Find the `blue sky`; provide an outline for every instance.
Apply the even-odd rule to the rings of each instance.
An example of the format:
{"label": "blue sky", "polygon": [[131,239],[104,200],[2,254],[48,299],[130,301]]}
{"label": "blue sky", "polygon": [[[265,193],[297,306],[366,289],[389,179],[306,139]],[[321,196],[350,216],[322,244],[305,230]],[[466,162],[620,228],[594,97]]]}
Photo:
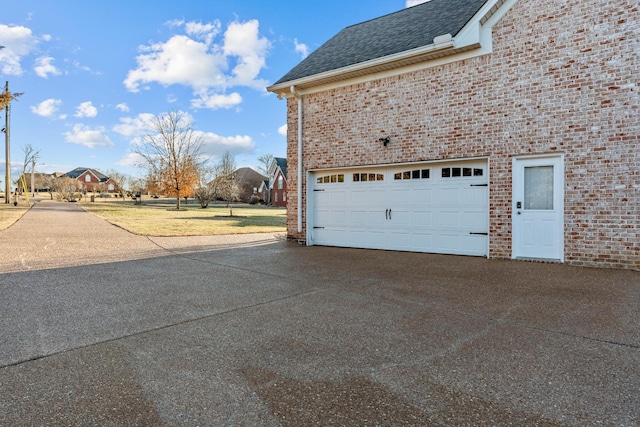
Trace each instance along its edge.
{"label": "blue sky", "polygon": [[[410,0],[277,0],[268,2],[263,0],[191,0],[182,2],[161,0],[22,0],[2,2],[0,18],[0,75],[1,87],[8,80],[11,92],[24,92],[11,108],[11,150],[12,180],[18,177],[24,156],[23,147],[28,144],[40,151],[37,172],[66,172],[80,166],[141,176],[143,171],[135,167],[131,148],[141,136],[148,117],[172,110],[182,110],[192,117],[195,130],[202,133],[207,153],[214,161],[227,151],[233,153],[238,166],[258,166],[257,158],[264,154],[286,157],[286,102],[265,90],[310,53],[344,27],[396,11],[419,2]],[[4,147],[0,152],[0,180],[4,181]],[[0,122],[4,128],[5,114],[1,111]],[[4,146],[4,134],[0,134],[0,145]]]}

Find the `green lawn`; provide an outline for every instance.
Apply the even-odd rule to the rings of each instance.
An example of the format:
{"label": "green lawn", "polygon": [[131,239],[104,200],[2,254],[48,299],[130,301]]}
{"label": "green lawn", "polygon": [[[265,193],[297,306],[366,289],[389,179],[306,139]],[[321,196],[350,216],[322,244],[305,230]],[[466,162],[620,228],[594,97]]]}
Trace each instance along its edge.
{"label": "green lawn", "polygon": [[208,208],[202,209],[197,202],[190,200],[188,204],[181,203],[180,211],[175,209],[175,199],[152,199],[146,200],[140,205],[134,205],[131,200],[121,201],[97,198],[95,202],[83,202],[79,205],[86,210],[122,228],[135,234],[151,236],[190,236],[257,233],[264,232],[286,232],[286,209],[244,204],[232,204],[233,216],[230,216],[230,211],[225,204],[216,203],[210,204]]}

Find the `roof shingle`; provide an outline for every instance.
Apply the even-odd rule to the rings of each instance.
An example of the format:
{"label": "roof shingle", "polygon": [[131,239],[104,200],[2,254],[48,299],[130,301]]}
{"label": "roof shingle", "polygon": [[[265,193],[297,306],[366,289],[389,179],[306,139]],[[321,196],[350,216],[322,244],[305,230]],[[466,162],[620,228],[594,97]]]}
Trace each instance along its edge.
{"label": "roof shingle", "polygon": [[435,37],[450,34],[454,37],[476,13],[487,0],[433,0],[390,14],[345,28],[315,51],[276,82],[274,86],[284,83],[391,55],[432,44]]}

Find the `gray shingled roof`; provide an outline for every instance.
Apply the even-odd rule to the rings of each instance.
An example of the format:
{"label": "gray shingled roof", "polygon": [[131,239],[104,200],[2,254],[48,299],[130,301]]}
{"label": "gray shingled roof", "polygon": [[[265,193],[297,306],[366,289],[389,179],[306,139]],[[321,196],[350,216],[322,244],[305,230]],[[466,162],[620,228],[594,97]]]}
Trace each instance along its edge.
{"label": "gray shingled roof", "polygon": [[87,171],[89,171],[95,175],[101,182],[106,182],[109,178],[107,176],[92,168],[78,167],[71,171],[64,174],[64,176],[76,179],[80,176]]}
{"label": "gray shingled roof", "polygon": [[478,11],[487,0],[432,0],[427,2],[381,17],[345,28],[311,54],[274,84],[275,85],[334,70],[432,44],[435,37],[450,34],[454,37]]}

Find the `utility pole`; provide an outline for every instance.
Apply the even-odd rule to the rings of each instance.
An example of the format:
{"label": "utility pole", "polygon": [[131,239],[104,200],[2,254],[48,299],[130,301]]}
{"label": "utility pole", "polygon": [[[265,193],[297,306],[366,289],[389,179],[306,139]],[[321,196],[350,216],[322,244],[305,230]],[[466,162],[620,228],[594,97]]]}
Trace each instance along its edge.
{"label": "utility pole", "polygon": [[5,126],[2,130],[5,134],[5,159],[6,163],[5,180],[5,203],[10,204],[11,186],[10,163],[10,102],[24,93],[16,93],[12,94],[9,90],[9,82],[6,80],[5,88],[0,97],[0,108],[4,106],[5,110]]}
{"label": "utility pole", "polygon": [[10,101],[9,82],[7,81],[5,86],[5,90],[3,94],[6,97],[4,101],[5,103],[5,126],[4,130],[5,136],[5,158],[6,162],[5,181],[5,203],[10,204],[11,185],[10,162],[10,129],[9,125],[10,121]]}

